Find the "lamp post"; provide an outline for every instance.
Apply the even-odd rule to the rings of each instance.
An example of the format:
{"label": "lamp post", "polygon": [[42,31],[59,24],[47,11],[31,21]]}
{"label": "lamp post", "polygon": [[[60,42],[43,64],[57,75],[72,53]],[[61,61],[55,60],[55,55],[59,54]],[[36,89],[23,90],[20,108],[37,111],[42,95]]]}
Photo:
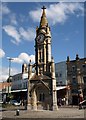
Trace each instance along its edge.
{"label": "lamp post", "polygon": [[9,61],[9,71],[8,84],[8,98],[9,96],[9,85],[11,78],[10,74],[11,72],[11,62],[13,59],[14,58],[7,57],[7,58]]}

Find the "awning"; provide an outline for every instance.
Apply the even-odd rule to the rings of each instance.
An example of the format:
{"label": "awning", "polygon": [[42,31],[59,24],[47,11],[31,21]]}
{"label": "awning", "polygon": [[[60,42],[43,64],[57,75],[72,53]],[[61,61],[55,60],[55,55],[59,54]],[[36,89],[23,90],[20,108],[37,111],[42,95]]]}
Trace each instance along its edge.
{"label": "awning", "polygon": [[55,88],[57,89],[55,90],[60,90],[65,89],[68,87],[66,86],[59,86]]}
{"label": "awning", "polygon": [[[55,88],[57,89],[55,90],[60,90],[65,89],[68,87],[66,86],[59,86]],[[10,92],[16,92],[27,91],[27,89],[24,89],[20,90],[13,90]]]}
{"label": "awning", "polygon": [[20,90],[16,90],[10,91],[12,92],[10,93],[15,92],[27,91],[27,89],[24,89]]}

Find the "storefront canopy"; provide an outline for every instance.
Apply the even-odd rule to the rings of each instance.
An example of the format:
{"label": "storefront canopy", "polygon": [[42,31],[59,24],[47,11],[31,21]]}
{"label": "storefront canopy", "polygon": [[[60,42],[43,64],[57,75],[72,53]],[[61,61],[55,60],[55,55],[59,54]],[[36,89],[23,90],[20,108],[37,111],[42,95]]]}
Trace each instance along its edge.
{"label": "storefront canopy", "polygon": [[68,87],[66,86],[59,86],[55,88],[57,89],[55,90],[60,90],[65,89]]}
{"label": "storefront canopy", "polygon": [[23,89],[21,90],[14,90],[10,92],[16,92],[27,91],[27,89]]}
{"label": "storefront canopy", "polygon": [[[66,89],[68,87],[66,86],[60,86],[56,87],[57,92],[59,90]],[[23,89],[21,90],[14,90],[10,92],[16,92],[27,91],[27,89]]]}

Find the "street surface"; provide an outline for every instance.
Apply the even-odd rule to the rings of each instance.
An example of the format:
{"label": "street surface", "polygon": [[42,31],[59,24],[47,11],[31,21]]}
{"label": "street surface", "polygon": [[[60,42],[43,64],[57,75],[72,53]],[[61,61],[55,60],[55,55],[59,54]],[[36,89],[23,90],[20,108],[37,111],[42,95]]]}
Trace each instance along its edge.
{"label": "street surface", "polygon": [[[2,118],[9,118],[7,119],[13,118],[18,119],[19,118],[23,119],[21,118],[83,118],[81,119],[86,118],[85,112],[86,114],[86,109],[84,110],[85,109],[80,110],[76,107],[63,107],[58,109],[58,111],[48,111],[44,110],[34,111],[25,110],[21,108],[20,107],[19,115],[18,117],[16,114],[16,110],[19,109],[19,107],[14,107],[16,108],[6,109],[8,110],[4,109],[3,108],[2,114]],[[0,112],[1,114],[1,110]]]}

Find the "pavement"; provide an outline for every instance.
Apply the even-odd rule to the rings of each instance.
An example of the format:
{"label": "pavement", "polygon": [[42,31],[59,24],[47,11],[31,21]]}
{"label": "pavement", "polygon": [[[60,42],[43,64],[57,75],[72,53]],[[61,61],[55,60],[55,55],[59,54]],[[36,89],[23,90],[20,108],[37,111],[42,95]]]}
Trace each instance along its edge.
{"label": "pavement", "polygon": [[[32,111],[28,110],[23,109],[25,108],[14,107],[16,108],[6,109],[2,109],[2,112],[0,112],[2,116],[2,120],[12,120],[10,119],[15,120],[20,119],[20,120],[24,119],[22,120],[26,119],[25,120],[27,119],[30,120],[34,120],[38,119],[36,120],[41,119],[39,120],[44,119],[44,120],[48,119],[46,120],[50,119],[48,120],[52,119],[56,119],[61,120],[61,119],[68,120],[77,118],[75,119],[80,120],[85,120],[86,118],[86,108],[85,110],[83,109],[79,110],[78,107],[68,107],[64,106],[66,107],[61,107],[56,111],[42,110],[35,111],[31,110]],[[19,111],[19,115],[16,115],[16,110],[17,110],[20,109]]]}

